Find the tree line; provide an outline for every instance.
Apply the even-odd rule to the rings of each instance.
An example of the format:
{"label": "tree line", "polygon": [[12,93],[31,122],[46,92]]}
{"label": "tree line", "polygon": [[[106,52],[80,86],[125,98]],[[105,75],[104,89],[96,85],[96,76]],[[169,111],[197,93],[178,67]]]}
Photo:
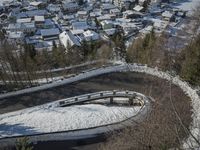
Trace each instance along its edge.
{"label": "tree line", "polygon": [[[9,41],[2,35],[2,39],[0,45],[0,82],[1,80],[0,89],[1,91],[6,90],[20,89],[23,88],[38,85],[34,82],[38,79],[53,79],[54,76],[60,76],[69,74],[65,71],[61,72],[57,75],[50,71],[57,68],[63,68],[67,66],[75,65],[89,61],[105,59],[112,59],[113,55],[113,47],[120,47],[118,43],[122,43],[124,39],[120,36],[113,37],[112,42],[105,41],[101,40],[95,41],[83,41],[81,47],[64,48],[61,44],[57,44],[53,41],[53,46],[51,51],[44,49],[40,51],[36,50],[33,45],[27,44],[22,44],[17,46],[13,43]],[[120,51],[124,45],[121,45]]]}
{"label": "tree line", "polygon": [[142,38],[140,38],[134,41],[132,45],[128,48],[127,53],[127,62],[136,63],[147,64],[152,67],[158,67],[158,68],[163,70],[164,71],[170,71],[170,70],[177,75],[178,75],[183,79],[193,85],[200,85],[200,34],[196,35],[189,43],[186,47],[180,49],[179,46],[180,43],[173,41],[174,45],[170,42],[169,41],[169,37],[165,34],[163,33],[160,37],[156,36],[155,35],[154,31],[153,30],[148,34],[146,35]]}
{"label": "tree line", "polygon": [[[38,74],[37,71],[50,70],[55,68],[64,67],[68,65],[74,64],[77,62],[81,62],[82,60],[81,56],[79,56],[77,52],[70,50],[67,53],[65,48],[60,45],[56,46],[53,47],[51,52],[50,52],[46,49],[45,49],[41,51],[36,51],[32,45],[28,45],[26,44],[19,47],[17,47],[6,40],[4,40],[0,45],[0,67],[1,65],[0,74],[0,79],[3,84],[5,89],[20,88],[28,86],[33,86],[33,80],[36,80],[42,78],[52,78],[53,76],[51,72],[45,72],[45,71]],[[27,81],[26,83],[21,81]]]}

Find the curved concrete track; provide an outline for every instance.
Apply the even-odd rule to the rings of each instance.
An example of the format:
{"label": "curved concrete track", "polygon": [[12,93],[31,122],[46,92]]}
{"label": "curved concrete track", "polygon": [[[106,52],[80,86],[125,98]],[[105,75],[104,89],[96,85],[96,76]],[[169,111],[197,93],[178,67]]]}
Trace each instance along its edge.
{"label": "curved concrete track", "polygon": [[[95,141],[95,140],[105,138],[106,133],[122,130],[126,127],[131,126],[140,122],[143,121],[150,110],[150,103],[149,98],[148,98],[144,95],[140,93],[131,91],[103,91],[99,92],[89,94],[83,95],[82,95],[75,97],[64,99],[50,103],[42,105],[42,107],[68,107],[71,105],[83,104],[86,102],[90,102],[95,101],[100,99],[101,100],[106,98],[110,98],[110,104],[112,99],[116,97],[124,97],[129,98],[129,103],[130,107],[134,107],[135,103],[137,105],[139,104],[141,107],[140,111],[135,115],[122,121],[115,123],[110,123],[110,124],[87,128],[74,130],[65,131],[50,133],[38,134],[32,135],[28,135],[29,138],[31,143],[36,143],[34,144],[37,148],[39,142],[41,145],[41,143],[45,144],[52,141],[66,141],[71,146],[77,146],[77,143],[81,141],[84,143]],[[8,145],[14,147],[15,143],[18,138],[22,137],[24,136],[16,136],[12,137],[1,138],[0,143],[1,147]],[[20,111],[16,113],[18,114],[22,113]]]}
{"label": "curved concrete track", "polygon": [[[191,108],[189,99],[193,100],[192,101],[193,113],[195,114],[192,116],[199,116],[198,112],[200,104],[199,97],[196,93],[196,91],[191,88],[187,83],[183,81],[178,77],[173,77],[167,73],[162,72],[155,68],[150,68],[146,66],[143,66],[135,64],[122,64],[120,65],[114,66],[93,70],[88,72],[84,72],[80,75],[77,76],[70,79],[71,81],[64,80],[63,82],[55,83],[55,87],[53,84],[45,86],[46,91],[43,89],[44,92],[39,92],[39,88],[33,93],[23,93],[14,92],[9,95],[10,93],[4,94],[6,95],[1,95],[2,97],[1,103],[2,109],[1,113],[7,111],[11,111],[22,108],[27,107],[33,106],[42,103],[42,99],[46,98],[44,102],[52,101],[54,96],[61,98],[68,96],[73,96],[86,93],[98,91],[101,88],[105,89],[105,86],[109,90],[116,86],[118,81],[121,84],[119,89],[127,89],[134,90],[138,91],[142,93],[146,93],[145,88],[141,88],[141,86],[151,88],[152,86],[155,90],[149,90],[147,95],[151,95],[151,92],[155,94],[154,98],[157,98],[157,96],[161,96],[160,90],[161,90],[160,85],[158,86],[151,82],[156,82],[161,80],[165,82],[172,81],[173,85],[173,92],[175,93],[173,97],[176,101],[176,105],[179,113],[182,115],[181,118],[188,128],[191,121]],[[130,73],[125,76],[121,79],[118,75],[124,73],[116,73],[115,81],[113,81],[113,77],[107,80],[110,75],[107,74],[108,73],[114,74],[114,72],[139,72],[139,76],[140,80],[132,78],[128,78],[129,76],[131,77]],[[198,117],[195,117],[193,121],[191,128],[195,130],[195,126],[199,126],[199,122]],[[20,98],[21,99],[20,103],[17,107],[4,110],[4,106],[13,106],[10,104],[18,104]],[[169,87],[164,87],[161,85],[163,90],[162,91],[163,95],[168,92]],[[129,82],[136,85],[140,83],[139,87],[132,89],[132,85],[127,85],[128,81]],[[150,78],[154,81],[143,81],[143,76],[147,76],[144,78],[149,78],[150,74]],[[160,99],[159,103],[166,105],[162,103],[166,103],[169,105],[167,101],[163,101],[164,96]],[[106,74],[100,81],[99,79],[95,76]],[[111,86],[109,87],[105,84],[110,84],[111,82]],[[189,98],[185,96],[185,94],[189,96]],[[59,93],[63,94],[61,97]],[[87,79],[91,77],[93,79]],[[94,81],[96,77],[98,79]],[[140,81],[142,78],[142,84]],[[123,80],[123,84],[121,81],[119,80]],[[182,92],[179,92],[181,88]],[[17,97],[11,97],[15,95]],[[165,110],[165,107],[161,108]],[[31,88],[30,90],[27,91],[31,92]],[[79,79],[84,81],[79,81]],[[103,85],[101,84],[103,80]],[[68,89],[68,92],[65,90]],[[91,87],[95,86],[95,88]],[[156,78],[151,77],[153,76]],[[95,83],[100,82],[97,84]]]}

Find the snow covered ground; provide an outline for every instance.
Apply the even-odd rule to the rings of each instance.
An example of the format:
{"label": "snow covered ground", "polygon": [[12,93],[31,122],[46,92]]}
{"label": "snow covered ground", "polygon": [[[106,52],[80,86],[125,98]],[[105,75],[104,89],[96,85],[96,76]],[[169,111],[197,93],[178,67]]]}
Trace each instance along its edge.
{"label": "snow covered ground", "polygon": [[181,9],[185,11],[188,11],[189,14],[191,14],[194,8],[199,4],[200,4],[200,0],[174,0],[177,2],[176,7]]}
{"label": "snow covered ground", "polygon": [[141,107],[139,106],[130,107],[120,106],[108,106],[96,104],[76,105],[68,107],[57,107],[52,105],[46,104],[47,105],[42,105],[38,107],[35,107],[19,111],[6,114],[0,115],[0,138],[7,137],[23,135],[29,135],[41,133],[45,133],[62,131],[73,130],[105,125],[114,123],[122,121],[134,116],[139,113]]}

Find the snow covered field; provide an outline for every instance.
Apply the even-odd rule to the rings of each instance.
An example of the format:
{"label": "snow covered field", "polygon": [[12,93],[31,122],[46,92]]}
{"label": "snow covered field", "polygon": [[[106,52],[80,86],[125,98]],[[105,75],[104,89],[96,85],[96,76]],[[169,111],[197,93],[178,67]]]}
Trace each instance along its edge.
{"label": "snow covered field", "polygon": [[141,107],[138,106],[134,107],[112,106],[108,106],[96,104],[76,105],[68,107],[54,107],[56,106],[48,107],[51,105],[47,104],[48,105],[44,105],[23,110],[6,114],[0,115],[0,138],[7,137],[23,135],[31,135],[33,134],[44,133],[62,131],[73,130],[105,125],[114,123],[122,121],[134,116],[140,111]]}

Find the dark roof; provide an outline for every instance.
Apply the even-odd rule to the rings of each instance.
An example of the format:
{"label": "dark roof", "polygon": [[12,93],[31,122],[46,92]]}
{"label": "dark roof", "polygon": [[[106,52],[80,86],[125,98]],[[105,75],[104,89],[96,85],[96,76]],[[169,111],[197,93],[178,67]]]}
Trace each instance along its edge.
{"label": "dark roof", "polygon": [[52,29],[44,29],[40,30],[42,36],[48,36],[59,35],[60,33],[59,29],[58,28],[54,28]]}

